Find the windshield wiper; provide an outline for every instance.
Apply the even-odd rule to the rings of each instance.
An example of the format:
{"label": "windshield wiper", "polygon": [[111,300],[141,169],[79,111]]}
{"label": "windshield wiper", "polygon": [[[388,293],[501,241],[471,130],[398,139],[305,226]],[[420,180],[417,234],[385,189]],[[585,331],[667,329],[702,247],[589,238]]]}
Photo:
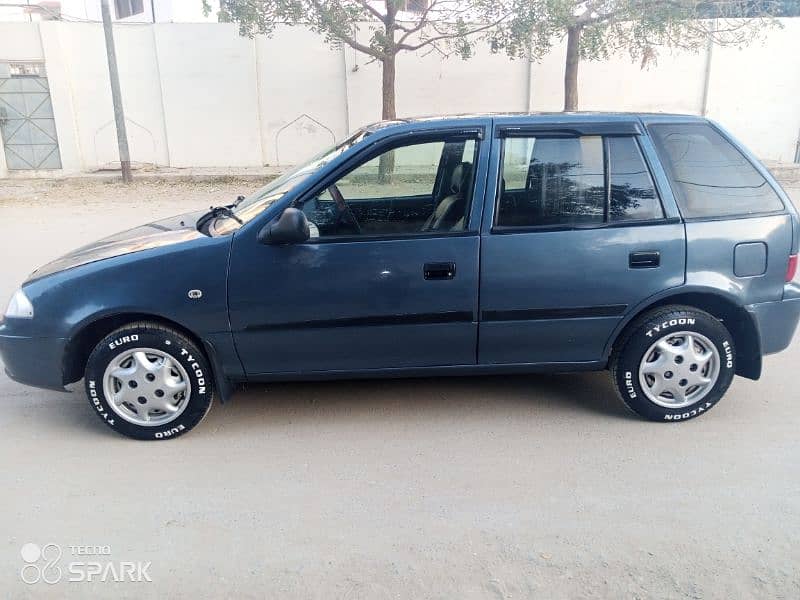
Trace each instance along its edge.
{"label": "windshield wiper", "polygon": [[235,208],[236,204],[233,205],[219,206],[215,207],[211,207],[210,214],[212,218],[217,218],[222,216],[226,217],[231,218],[241,224],[244,222],[233,212],[232,208]]}
{"label": "windshield wiper", "polygon": [[196,225],[197,229],[201,231],[211,221],[220,217],[224,217],[233,219],[241,225],[244,222],[231,210],[236,207],[235,203],[230,205],[220,206],[214,206],[210,207],[210,210],[199,218]]}

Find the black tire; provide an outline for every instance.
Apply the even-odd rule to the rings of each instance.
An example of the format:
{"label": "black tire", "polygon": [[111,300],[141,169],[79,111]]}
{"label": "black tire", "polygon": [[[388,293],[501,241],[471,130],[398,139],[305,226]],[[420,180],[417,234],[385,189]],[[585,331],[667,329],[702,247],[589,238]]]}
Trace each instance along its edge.
{"label": "black tire", "polygon": [[[706,312],[689,306],[669,305],[651,311],[639,317],[628,326],[615,346],[610,365],[610,370],[617,394],[632,411],[649,420],[667,422],[688,420],[703,414],[712,408],[724,395],[731,383],[735,372],[735,358],[736,352],[732,336],[722,322]],[[691,404],[680,408],[664,407],[650,399],[643,390],[639,376],[639,368],[644,355],[656,341],[682,331],[699,333],[715,346],[719,357],[719,373],[716,381],[702,398]]]}
{"label": "black tire", "polygon": [[[174,330],[153,322],[137,322],[117,329],[98,343],[88,359],[85,372],[85,389],[91,405],[100,419],[117,432],[137,440],[156,440],[171,439],[184,434],[201,422],[211,408],[214,392],[212,371],[209,363],[201,349],[184,335]],[[129,421],[110,405],[104,387],[104,381],[106,370],[112,361],[137,348],[153,349],[168,356],[182,367],[188,394],[188,400],[178,392],[176,403],[183,407],[179,415],[171,421],[160,424],[144,425]],[[157,408],[154,413],[147,411],[147,419],[153,413],[159,418]],[[135,411],[139,409],[135,403],[131,403]],[[163,391],[155,390],[162,398]],[[180,373],[177,365],[173,373]],[[165,411],[162,418],[170,418]],[[152,383],[152,387],[158,387],[157,383]],[[142,389],[148,384],[142,382]],[[185,405],[180,404],[182,397]],[[137,375],[131,378],[139,380]],[[130,388],[137,387],[129,383]],[[147,371],[140,371],[148,376]],[[180,377],[181,384],[184,378]]]}

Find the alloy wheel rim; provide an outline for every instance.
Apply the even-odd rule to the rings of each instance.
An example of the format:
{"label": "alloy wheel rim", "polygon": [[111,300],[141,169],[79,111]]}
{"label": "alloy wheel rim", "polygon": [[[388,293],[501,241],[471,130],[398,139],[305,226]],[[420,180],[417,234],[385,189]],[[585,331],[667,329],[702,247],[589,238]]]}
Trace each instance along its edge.
{"label": "alloy wheel rim", "polygon": [[124,420],[140,426],[160,426],[172,422],[182,414],[188,405],[191,392],[190,380],[184,367],[168,353],[152,348],[134,348],[123,353],[113,359],[106,368],[103,381],[105,398],[113,411]]}
{"label": "alloy wheel rim", "polygon": [[662,407],[673,409],[685,408],[701,400],[714,388],[720,373],[720,357],[716,346],[704,335],[690,331],[681,331],[663,336],[652,344],[644,354],[639,367],[639,383],[644,393],[649,400]]}

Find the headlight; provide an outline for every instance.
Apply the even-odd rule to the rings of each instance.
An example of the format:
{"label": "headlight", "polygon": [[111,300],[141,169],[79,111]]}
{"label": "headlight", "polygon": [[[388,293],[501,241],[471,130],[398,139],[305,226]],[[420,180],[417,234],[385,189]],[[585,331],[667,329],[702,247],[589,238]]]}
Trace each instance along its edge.
{"label": "headlight", "polygon": [[30,301],[20,287],[13,295],[9,303],[5,313],[5,317],[18,318],[24,318],[29,319],[34,317],[34,310]]}

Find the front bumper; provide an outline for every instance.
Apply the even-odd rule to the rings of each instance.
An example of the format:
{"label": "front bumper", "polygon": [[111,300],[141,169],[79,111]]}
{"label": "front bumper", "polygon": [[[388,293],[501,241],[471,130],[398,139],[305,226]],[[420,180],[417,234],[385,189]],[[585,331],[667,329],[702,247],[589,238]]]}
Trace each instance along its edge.
{"label": "front bumper", "polygon": [[[795,290],[784,294],[784,300],[754,304],[747,307],[748,311],[753,317],[758,329],[761,345],[761,353],[765,355],[783,351],[790,345],[800,318],[800,288],[795,296]],[[788,292],[790,286],[786,286]]]}
{"label": "front bumper", "polygon": [[15,381],[27,385],[49,389],[64,391],[63,376],[63,356],[65,345],[65,339],[60,338],[15,336],[0,333],[0,354],[6,374]]}

